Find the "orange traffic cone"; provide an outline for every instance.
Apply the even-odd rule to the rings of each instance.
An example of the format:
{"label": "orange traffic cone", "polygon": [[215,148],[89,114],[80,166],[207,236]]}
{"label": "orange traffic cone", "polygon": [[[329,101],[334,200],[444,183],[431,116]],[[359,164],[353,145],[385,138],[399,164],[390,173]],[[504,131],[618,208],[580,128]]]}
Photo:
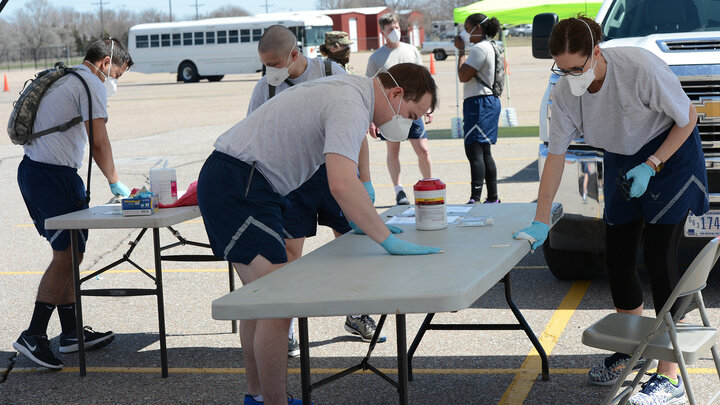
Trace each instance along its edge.
{"label": "orange traffic cone", "polygon": [[4,92],[8,92],[10,91],[8,81],[6,73],[4,76]]}
{"label": "orange traffic cone", "polygon": [[434,54],[431,54],[430,57],[430,67],[429,69],[431,74],[436,74],[435,64],[434,61],[435,59]]}

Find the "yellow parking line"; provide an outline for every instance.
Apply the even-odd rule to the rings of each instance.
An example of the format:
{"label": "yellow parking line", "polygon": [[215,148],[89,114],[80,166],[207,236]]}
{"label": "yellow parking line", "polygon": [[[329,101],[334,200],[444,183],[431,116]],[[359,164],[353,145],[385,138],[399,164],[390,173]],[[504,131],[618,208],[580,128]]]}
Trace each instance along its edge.
{"label": "yellow parking line", "polygon": [[[541,372],[540,368],[500,369],[441,369],[437,368],[427,369],[421,369],[413,368],[413,373],[420,375],[500,375],[524,373],[537,374]],[[168,369],[169,373],[182,374],[245,374],[245,368],[200,368],[177,367]],[[162,370],[158,367],[87,367],[86,372],[91,373],[158,373]],[[15,367],[11,371],[21,373],[44,372],[57,373],[55,372],[74,373],[80,372],[78,367],[66,367],[58,371],[49,371],[45,368],[29,367]],[[554,375],[567,375],[586,374],[588,369],[567,368],[569,369],[551,368],[550,373]],[[334,374],[346,370],[342,368],[312,368],[310,373],[315,375],[326,374]],[[717,373],[714,368],[689,368],[688,373],[693,374],[702,374],[713,375]],[[379,368],[381,372],[391,375],[397,375],[397,368]],[[288,374],[300,374],[300,368],[288,368]],[[355,372],[361,374],[375,374],[367,370]]]}
{"label": "yellow parking line", "polygon": [[[545,329],[538,339],[549,357],[552,352],[554,346],[563,332],[588,288],[591,281],[576,281],[572,286],[559,306],[552,316]],[[541,360],[539,354],[534,347],[528,355],[520,369],[500,400],[499,404],[514,404],[523,403],[527,397],[541,369]]]}

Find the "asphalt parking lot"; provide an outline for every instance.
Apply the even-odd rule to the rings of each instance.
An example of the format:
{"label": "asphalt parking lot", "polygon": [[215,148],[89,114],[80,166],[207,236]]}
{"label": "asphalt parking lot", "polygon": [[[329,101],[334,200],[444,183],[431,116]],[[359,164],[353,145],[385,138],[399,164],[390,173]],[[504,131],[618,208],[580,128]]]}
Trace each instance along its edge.
{"label": "asphalt parking lot", "polygon": [[[227,293],[227,268],[221,263],[164,263],[164,282],[169,378],[161,379],[156,305],[153,297],[116,298],[84,297],[83,302],[85,322],[97,330],[113,330],[118,336],[109,347],[87,353],[88,377],[79,378],[77,355],[62,355],[65,368],[59,373],[40,369],[11,347],[29,321],[38,283],[51,255],[46,243],[34,230],[14,179],[23,150],[0,136],[0,188],[3,192],[0,247],[0,403],[239,403],[244,395],[245,381],[239,336],[230,332],[230,323],[211,319],[210,301]],[[414,358],[415,380],[410,383],[410,404],[514,404],[599,403],[608,389],[587,384],[586,370],[606,355],[579,342],[583,329],[613,310],[607,279],[574,282],[557,280],[550,274],[540,251],[525,257],[511,273],[514,299],[550,356],[550,381],[539,380],[540,361],[528,340],[521,331],[428,331]],[[120,79],[118,94],[111,99],[109,128],[115,160],[122,181],[133,188],[147,183],[149,168],[162,157],[177,169],[180,190],[195,179],[217,136],[244,117],[248,99],[259,74],[231,75],[217,83],[175,84],[173,74],[146,75],[129,72]],[[538,184],[536,137],[501,138],[492,151],[497,161],[500,196],[504,202],[534,202]],[[344,332],[342,317],[310,319],[310,341],[314,379],[353,365],[365,353],[368,345]],[[537,125],[539,101],[546,84],[550,63],[531,59],[529,47],[514,47],[508,52],[511,62],[511,104],[517,111],[520,125]],[[391,404],[398,400],[393,388],[372,373],[359,373],[313,392],[314,404]],[[448,184],[448,203],[465,203],[469,193],[469,171],[461,140],[438,138],[429,140],[434,174]],[[94,271],[122,256],[138,232],[122,230],[92,230],[82,271]],[[505,324],[513,319],[504,298],[502,285],[497,285],[465,311],[438,315],[437,320],[450,323],[493,322]],[[449,131],[450,119],[456,114],[453,57],[436,64],[441,104],[429,129]],[[377,195],[376,208],[381,212],[394,203],[392,187],[385,165],[385,145],[371,140],[371,172]],[[709,352],[689,368],[698,401],[705,402],[720,385]],[[85,288],[131,287],[150,288],[150,281],[127,265],[90,280]],[[390,316],[385,329],[389,341],[376,347],[372,363],[390,375],[396,376],[394,321]],[[0,121],[5,122],[18,91],[32,71],[9,72],[11,93],[0,93]],[[720,324],[720,272],[714,271],[703,294],[713,324]],[[414,154],[409,146],[401,147],[402,181],[407,190],[420,176]],[[92,204],[101,204],[112,197],[99,170],[93,169]],[[188,239],[206,241],[200,218],[175,227]],[[289,359],[288,392],[300,396],[299,359]],[[152,246],[148,237],[133,254],[136,261],[152,270]],[[329,229],[323,229],[305,244],[308,252],[332,239]],[[424,315],[408,315],[408,338],[414,336]],[[60,327],[56,317],[52,318],[48,332],[55,350]],[[363,72],[368,54],[353,55],[354,70]],[[200,253],[200,248],[180,247],[182,253]],[[646,315],[653,315],[651,303],[647,303]],[[700,322],[696,313],[689,316],[691,322]],[[170,232],[162,231],[162,238],[171,238]]]}

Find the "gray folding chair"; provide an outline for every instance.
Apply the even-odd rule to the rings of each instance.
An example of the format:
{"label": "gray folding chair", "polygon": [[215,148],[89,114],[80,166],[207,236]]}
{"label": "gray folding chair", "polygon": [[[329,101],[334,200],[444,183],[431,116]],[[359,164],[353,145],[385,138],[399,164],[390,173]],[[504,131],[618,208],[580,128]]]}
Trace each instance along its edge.
{"label": "gray folding chair", "polygon": [[[604,400],[604,404],[612,404],[627,400],[651,365],[650,358],[677,363],[679,367],[690,404],[696,404],[685,364],[691,364],[698,360],[701,354],[710,349],[720,378],[720,357],[716,343],[717,329],[710,325],[702,297],[701,291],[705,286],[710,271],[720,255],[720,238],[714,238],[704,247],[691,264],[664,305],[655,318],[617,313],[608,315],[583,331],[582,341],[585,345],[610,351],[631,354],[632,358],[622,374]],[[701,314],[702,325],[691,325],[677,322],[687,311],[692,301]],[[615,395],[622,386],[641,356],[648,359],[631,384]],[[679,305],[674,320],[671,314],[671,307],[679,299]],[[709,404],[714,402],[720,395],[720,390],[710,399]]]}

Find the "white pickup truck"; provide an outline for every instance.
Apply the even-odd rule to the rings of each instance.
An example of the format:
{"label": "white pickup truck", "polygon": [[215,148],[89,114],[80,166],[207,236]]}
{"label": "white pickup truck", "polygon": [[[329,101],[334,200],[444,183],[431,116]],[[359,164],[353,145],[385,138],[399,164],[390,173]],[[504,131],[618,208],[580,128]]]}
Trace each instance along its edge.
{"label": "white pickup truck", "polygon": [[456,49],[451,38],[449,41],[427,41],[422,44],[421,53],[427,54],[428,53],[433,53],[436,60],[441,61],[446,59],[449,54],[453,54]]}
{"label": "white pickup truck", "polygon": [[[648,50],[662,59],[678,77],[683,88],[695,106],[699,115],[698,125],[706,163],[711,211],[701,217],[689,216],[685,224],[683,245],[694,246],[696,237],[705,238],[720,234],[720,1],[715,0],[604,0],[595,20],[601,25],[604,38],[601,47],[634,46]],[[596,277],[604,272],[604,254],[605,236],[602,218],[604,202],[603,185],[604,181],[615,181],[615,173],[605,173],[603,169],[603,151],[586,144],[581,137],[572,142],[566,154],[566,164],[556,200],[564,206],[564,217],[553,227],[543,248],[548,267],[555,276],[562,279],[584,279]],[[538,164],[541,173],[546,157],[552,107],[551,90],[560,77],[552,74],[541,104],[539,127],[540,146]],[[553,23],[537,26],[547,14],[536,16],[533,26],[533,55],[540,58],[550,58],[546,41]]]}

